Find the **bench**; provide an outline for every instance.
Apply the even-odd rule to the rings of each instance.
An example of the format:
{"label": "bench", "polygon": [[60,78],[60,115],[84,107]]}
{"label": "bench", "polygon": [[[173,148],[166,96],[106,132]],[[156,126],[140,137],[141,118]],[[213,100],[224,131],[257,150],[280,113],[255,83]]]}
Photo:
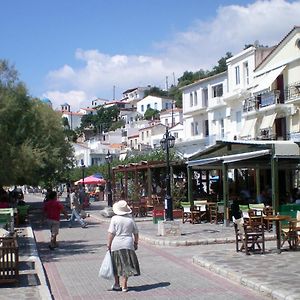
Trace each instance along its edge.
{"label": "bench", "polygon": [[19,250],[17,240],[18,239],[14,236],[10,237],[0,237],[0,284],[9,283],[18,283],[19,277]]}

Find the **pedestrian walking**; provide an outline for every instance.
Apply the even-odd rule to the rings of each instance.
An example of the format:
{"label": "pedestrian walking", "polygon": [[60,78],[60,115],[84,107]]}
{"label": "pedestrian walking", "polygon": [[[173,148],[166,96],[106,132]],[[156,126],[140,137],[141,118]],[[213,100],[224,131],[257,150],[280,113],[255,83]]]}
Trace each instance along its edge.
{"label": "pedestrian walking", "polygon": [[59,232],[60,222],[60,215],[62,212],[67,219],[68,219],[68,214],[65,212],[64,207],[58,200],[57,197],[57,192],[53,191],[50,191],[48,195],[48,199],[44,204],[43,210],[48,223],[50,229],[51,235],[50,245],[49,246],[50,250],[54,250],[58,246],[57,241],[57,236]]}
{"label": "pedestrian walking", "polygon": [[86,228],[87,227],[87,223],[83,220],[80,214],[81,210],[81,206],[79,202],[78,196],[74,188],[70,190],[72,191],[71,192],[70,197],[72,213],[70,219],[69,227],[72,227],[74,222],[74,221],[78,221],[82,227],[82,228]]}
{"label": "pedestrian walking", "polygon": [[113,265],[115,281],[111,290],[127,292],[128,290],[127,282],[129,276],[136,276],[140,275],[139,263],[135,251],[138,247],[138,242],[139,238],[137,226],[131,215],[132,211],[125,200],[120,200],[113,205],[113,212],[116,214],[111,219],[108,231],[108,240],[107,247],[110,252],[111,250],[111,256]]}

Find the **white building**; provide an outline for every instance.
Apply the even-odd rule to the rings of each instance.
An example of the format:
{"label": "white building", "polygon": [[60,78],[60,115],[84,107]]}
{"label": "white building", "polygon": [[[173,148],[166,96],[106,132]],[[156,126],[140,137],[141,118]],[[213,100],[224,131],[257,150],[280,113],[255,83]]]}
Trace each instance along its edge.
{"label": "white building", "polygon": [[146,112],[148,108],[151,108],[159,111],[166,110],[170,109],[172,107],[174,100],[167,98],[153,96],[150,95],[137,102],[137,113],[143,116],[145,112]]}
{"label": "white building", "polygon": [[182,93],[184,138],[181,143],[176,144],[180,152],[184,153],[188,156],[202,148],[204,148],[215,143],[216,139],[221,139],[226,137],[229,125],[227,121],[227,115],[226,104],[224,101],[224,95],[227,91],[227,71],[201,80],[181,88]]}
{"label": "white building", "polygon": [[183,113],[181,108],[172,108],[161,112],[160,115],[160,120],[162,124],[169,127],[174,126],[179,123],[182,123],[183,121]]}
{"label": "white building", "polygon": [[67,103],[65,103],[61,105],[61,108],[62,118],[66,118],[68,122],[69,126],[71,130],[75,130],[76,128],[80,127],[81,121],[82,116],[86,113],[82,112],[72,112],[69,104]]}
{"label": "white building", "polygon": [[150,89],[150,86],[146,87],[138,87],[130,89],[127,90],[123,92],[123,96],[122,101],[124,101],[130,103],[135,107],[136,107],[138,101],[144,98],[145,94],[145,91]]}
{"label": "white building", "polygon": [[262,62],[258,65],[254,71],[254,79],[251,90],[251,96],[244,101],[243,114],[249,128],[249,138],[285,140],[290,139],[299,141],[299,135],[300,131],[299,124],[300,92],[300,27],[294,27],[278,44]]}
{"label": "white building", "polygon": [[231,125],[230,130],[227,135],[228,139],[244,138],[248,136],[251,130],[246,121],[243,114],[243,103],[245,99],[250,96],[250,89],[253,85],[254,71],[255,67],[271,52],[273,48],[263,47],[256,47],[252,46],[228,59],[227,58],[228,92],[224,99],[227,106],[227,114],[229,117]]}

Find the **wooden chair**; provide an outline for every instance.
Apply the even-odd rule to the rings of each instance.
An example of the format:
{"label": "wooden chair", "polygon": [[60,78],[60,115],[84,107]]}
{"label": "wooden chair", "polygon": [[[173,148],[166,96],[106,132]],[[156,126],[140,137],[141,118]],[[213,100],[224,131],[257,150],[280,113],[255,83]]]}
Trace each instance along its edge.
{"label": "wooden chair", "polygon": [[[249,217],[248,223],[244,222],[243,218],[236,220],[234,225],[235,229],[236,239],[236,252],[240,251],[245,250],[246,255],[250,255],[250,252],[254,253],[259,252],[263,254],[265,253],[265,242],[264,229],[263,216],[256,216],[254,217]],[[240,248],[239,243],[242,243]]]}
{"label": "wooden chair", "polygon": [[218,215],[218,210],[217,203],[213,203],[209,205],[209,211],[210,223],[217,223]]}
{"label": "wooden chair", "polygon": [[288,226],[284,227],[281,229],[282,241],[281,247],[286,243],[284,242],[288,242],[289,246],[290,249],[297,250],[300,240],[300,211],[297,211],[296,220],[290,220]]}
{"label": "wooden chair", "polygon": [[182,216],[182,222],[184,223],[188,222],[192,223],[192,217],[191,208],[190,204],[181,204],[182,206],[183,211]]}
{"label": "wooden chair", "polygon": [[[273,208],[269,206],[267,208],[266,206],[263,210],[263,216],[268,216],[273,215]],[[264,220],[265,228],[266,230],[270,232],[272,228],[273,224],[268,220]]]}
{"label": "wooden chair", "polygon": [[296,250],[299,242],[299,236],[298,232],[299,228],[297,230],[297,220],[290,220],[289,223],[287,227],[281,229],[282,240],[281,247],[287,242],[288,242],[289,246],[290,249],[295,250]]}

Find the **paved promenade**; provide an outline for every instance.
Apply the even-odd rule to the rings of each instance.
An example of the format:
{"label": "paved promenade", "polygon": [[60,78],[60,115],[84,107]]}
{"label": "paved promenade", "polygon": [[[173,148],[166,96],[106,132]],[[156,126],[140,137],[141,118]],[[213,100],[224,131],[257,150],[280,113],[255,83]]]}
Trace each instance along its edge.
{"label": "paved promenade", "polygon": [[[235,253],[234,228],[221,225],[207,224],[181,224],[182,235],[178,237],[163,237],[157,235],[157,225],[153,223],[151,218],[137,219],[141,240],[137,256],[141,257],[142,276],[129,279],[130,292],[121,295],[125,299],[268,299],[300,299],[300,262],[299,257],[300,251],[284,251],[280,254],[275,253],[276,242],[272,239],[266,243],[267,252],[264,256],[259,254],[247,256],[243,253]],[[26,200],[32,202],[31,223],[33,231],[29,225],[19,228],[21,255],[20,259],[22,268],[19,287],[7,286],[1,288],[0,299],[115,299],[120,298],[120,293],[108,291],[112,283],[97,277],[100,264],[106,248],[106,235],[109,219],[102,217],[101,210],[104,206],[104,202],[94,202],[88,211],[91,216],[86,219],[90,226],[84,230],[79,226],[69,229],[67,221],[62,221],[59,237],[60,245],[59,249],[52,251],[48,250],[49,232],[39,218],[41,198],[32,196]],[[268,238],[273,238],[271,233]]]}

